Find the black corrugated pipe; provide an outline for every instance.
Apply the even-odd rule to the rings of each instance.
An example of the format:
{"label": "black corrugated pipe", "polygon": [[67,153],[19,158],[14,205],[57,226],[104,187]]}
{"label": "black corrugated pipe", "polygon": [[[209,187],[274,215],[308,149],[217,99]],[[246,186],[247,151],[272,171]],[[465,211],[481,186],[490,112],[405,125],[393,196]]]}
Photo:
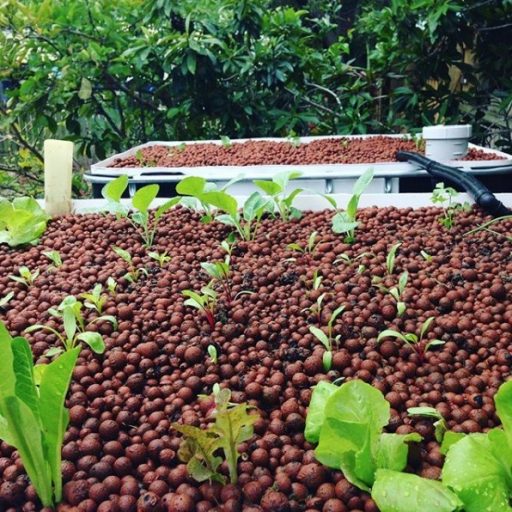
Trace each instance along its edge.
{"label": "black corrugated pipe", "polygon": [[459,186],[464,189],[485,212],[495,217],[499,217],[512,214],[512,211],[502,204],[487,187],[480,182],[476,177],[458,169],[437,162],[417,153],[404,151],[399,151],[396,158],[400,161],[406,161],[421,165],[428,173],[436,178],[449,181],[453,185]]}

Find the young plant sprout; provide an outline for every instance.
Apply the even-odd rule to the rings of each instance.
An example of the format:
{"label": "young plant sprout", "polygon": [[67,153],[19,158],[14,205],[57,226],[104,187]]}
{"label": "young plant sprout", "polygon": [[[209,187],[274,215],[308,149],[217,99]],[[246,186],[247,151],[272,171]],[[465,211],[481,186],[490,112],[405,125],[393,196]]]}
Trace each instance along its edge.
{"label": "young plant sprout", "polygon": [[54,347],[48,350],[45,355],[50,358],[63,352],[72,350],[77,346],[79,342],[83,342],[89,346],[94,353],[101,354],[105,351],[105,344],[101,334],[97,332],[87,331],[88,327],[95,323],[105,321],[109,322],[113,325],[114,329],[117,327],[117,321],[115,317],[111,315],[104,315],[96,318],[90,322],[86,323],[82,310],[84,305],[73,296],[67,296],[62,301],[57,308],[50,308],[48,311],[52,317],[59,319],[63,322],[64,330],[64,334],[49,326],[39,324],[28,327],[25,332],[29,333],[41,330],[50,332],[56,336],[61,343],[63,347]]}
{"label": "young plant sprout", "polygon": [[332,358],[333,344],[338,344],[341,335],[333,336],[333,326],[338,316],[344,311],[345,307],[342,305],[333,312],[328,322],[327,331],[327,336],[324,331],[314,326],[309,326],[310,331],[322,344],[326,350],[323,355],[323,365],[326,372],[330,370],[332,366]]}
{"label": "young plant sprout", "polygon": [[446,228],[450,229],[454,226],[455,220],[455,216],[460,212],[465,212],[470,211],[470,206],[468,202],[462,203],[454,202],[459,194],[453,187],[445,187],[444,183],[441,182],[436,184],[431,197],[432,203],[443,205],[443,214],[439,219],[439,223]]}
{"label": "young plant sprout", "polygon": [[182,291],[182,295],[188,298],[184,301],[184,305],[192,307],[203,313],[207,320],[212,330],[215,328],[215,311],[217,303],[217,293],[210,286],[206,286],[201,289],[200,294],[191,290],[186,290]]}
{"label": "young plant sprout", "polygon": [[381,332],[377,338],[377,342],[380,343],[384,338],[389,337],[395,338],[400,340],[413,349],[416,353],[421,361],[423,361],[426,353],[430,348],[435,346],[444,345],[444,341],[437,339],[429,340],[425,339],[425,336],[429,331],[434,320],[434,317],[428,317],[421,327],[419,336],[415,333],[409,333],[403,334],[395,330],[387,329]]}
{"label": "young plant sprout", "polygon": [[85,299],[84,306],[89,309],[93,309],[100,315],[102,314],[104,305],[107,301],[107,297],[102,293],[104,289],[100,283],[96,284],[91,292],[82,293],[81,297]]}
{"label": "young plant sprout", "polygon": [[107,290],[108,290],[110,294],[115,295],[117,286],[117,282],[116,281],[113,277],[109,276],[106,282]]}
{"label": "young plant sprout", "polygon": [[218,363],[218,352],[215,346],[215,345],[210,344],[207,348],[208,355],[209,355],[213,363],[216,364]]}
{"label": "young plant sprout", "polygon": [[227,149],[232,147],[232,143],[229,137],[224,135],[222,136],[220,136],[220,140],[223,147]]}
{"label": "young plant sprout", "polygon": [[303,174],[297,171],[286,171],[277,174],[271,181],[259,180],[253,180],[254,184],[261,189],[271,198],[275,210],[277,210],[282,220],[286,221],[292,218],[298,219],[303,214],[296,208],[292,206],[295,199],[304,189],[295,189],[288,194],[286,190],[290,180],[297,179]]}
{"label": "young plant sprout", "polygon": [[158,262],[160,268],[161,268],[172,259],[169,255],[168,257],[167,251],[162,252],[164,253],[160,253],[153,251],[149,252],[148,251],[148,256],[154,260]]}
{"label": "young plant sprout", "polygon": [[433,424],[435,437],[438,443],[442,443],[445,434],[449,429],[446,421],[442,415],[435,408],[429,407],[423,406],[425,407],[416,407],[408,408],[407,411],[408,415],[413,416],[420,416],[430,418],[437,420]]}
{"label": "young plant sprout", "polygon": [[224,484],[227,478],[217,471],[223,460],[219,455],[219,450],[223,455],[229,469],[229,479],[231,484],[236,484],[238,480],[237,463],[240,456],[238,449],[240,444],[250,439],[254,433],[254,424],[259,418],[259,414],[247,414],[251,407],[247,403],[234,404],[230,401],[232,392],[228,389],[218,389],[212,394],[216,404],[213,413],[215,422],[206,429],[202,429],[194,426],[173,423],[172,427],[183,434],[184,439],[178,451],[179,458],[186,463],[190,476],[199,482],[207,480],[214,481]]}
{"label": "young plant sprout", "polygon": [[394,244],[390,249],[386,258],[386,266],[387,274],[389,275],[393,274],[394,270],[397,251],[401,244],[401,242]]}
{"label": "young plant sprout", "polygon": [[42,254],[48,258],[52,263],[55,268],[59,268],[63,263],[59,251],[53,250],[49,251],[43,251]]}
{"label": "young plant sprout", "polygon": [[359,224],[356,219],[359,202],[361,196],[364,191],[369,185],[373,179],[373,169],[367,169],[358,179],[354,185],[351,197],[344,212],[338,211],[332,219],[332,228],[335,233],[341,234],[345,234],[345,243],[353,243],[355,240],[355,232]]}
{"label": "young plant sprout", "polygon": [[229,281],[230,275],[230,268],[229,257],[226,257],[225,262],[205,262],[201,263],[201,267],[212,279],[212,283],[221,286],[229,300],[231,297],[231,289]]}
{"label": "young plant sprout", "polygon": [[[310,261],[315,252],[316,248],[318,244],[317,238],[318,238],[318,231],[313,231],[309,236],[306,244],[304,247],[297,243],[292,243],[287,245],[287,248],[293,251],[300,253],[309,261]],[[291,258],[287,261],[295,261],[296,258]]]}
{"label": "young plant sprout", "polygon": [[5,296],[0,299],[0,309],[5,309],[5,308],[10,301],[11,301],[14,296],[14,292],[10,291],[12,292],[7,293]]}
{"label": "young plant sprout", "polygon": [[131,283],[136,283],[143,274],[147,276],[149,272],[144,268],[139,268],[134,266],[133,261],[131,254],[127,251],[119,247],[114,246],[112,250],[128,264],[128,272],[122,277],[127,281]]}
{"label": "young plant sprout", "polygon": [[40,273],[39,268],[32,273],[29,268],[25,266],[21,266],[18,271],[19,275],[10,275],[9,278],[10,279],[23,285],[28,288],[34,284],[35,280],[39,277]]}
{"label": "young plant sprout", "polygon": [[389,289],[389,294],[395,299],[397,307],[397,316],[400,317],[402,316],[406,309],[406,304],[400,299],[404,291],[408,281],[408,272],[404,271],[400,276],[399,280],[398,285]]}
{"label": "young plant sprout", "polygon": [[135,228],[139,230],[145,247],[151,247],[155,237],[159,222],[165,212],[180,201],[179,197],[172,198],[157,208],[151,217],[149,210],[151,204],[157,196],[159,191],[159,185],[153,184],[144,186],[137,190],[131,201],[131,206],[134,212],[130,214],[130,209],[121,203],[121,198],[128,185],[128,178],[125,174],[106,184],[102,190],[102,195],[107,201],[107,206],[108,210],[119,215],[126,217]]}

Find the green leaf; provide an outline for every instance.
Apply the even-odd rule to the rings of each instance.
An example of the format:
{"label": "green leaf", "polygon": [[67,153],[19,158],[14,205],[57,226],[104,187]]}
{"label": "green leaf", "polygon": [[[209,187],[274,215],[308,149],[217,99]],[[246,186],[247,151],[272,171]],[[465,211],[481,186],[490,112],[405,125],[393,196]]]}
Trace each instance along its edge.
{"label": "green leaf", "polygon": [[127,175],[122,175],[109,182],[102,188],[101,193],[104,198],[110,201],[118,203],[127,187],[129,179]]}
{"label": "green leaf", "polygon": [[231,215],[234,219],[236,217],[238,208],[238,204],[235,198],[227,193],[222,191],[213,191],[211,192],[207,192],[200,195],[199,199],[204,202]]}
{"label": "green leaf", "polygon": [[102,337],[100,333],[87,331],[86,332],[80,333],[77,337],[77,339],[86,343],[95,353],[100,354],[104,353],[105,349],[105,344]]}
{"label": "green leaf", "polygon": [[43,412],[42,417],[47,460],[49,464],[53,482],[56,502],[60,502],[62,497],[61,451],[64,438],[64,434],[68,424],[69,416],[64,404],[74,367],[81,348],[77,346],[75,349],[65,352],[54,361],[46,366],[41,378],[40,393],[40,407]]}
{"label": "green leaf", "polygon": [[305,434],[306,440],[311,443],[317,443],[319,439],[320,431],[324,421],[325,415],[325,407],[328,399],[338,388],[337,386],[326,381],[320,381],[314,388],[311,398],[306,419]]}
{"label": "green leaf", "polygon": [[422,438],[418,433],[412,433],[405,435],[382,433],[380,437],[376,460],[376,464],[378,468],[388,469],[397,471],[401,471],[406,467],[408,452],[408,442],[421,442]]}
{"label": "green leaf", "polygon": [[376,478],[371,494],[372,498],[376,503],[381,512],[424,512],[428,511],[443,512],[453,512],[462,510],[463,504],[457,496],[442,484],[436,481],[420,477],[416,475],[384,469],[379,469],[376,473]]}
{"label": "green leaf", "polygon": [[353,187],[352,193],[357,196],[361,196],[365,190],[369,185],[372,182],[374,174],[373,169],[369,168],[360,176],[356,182]]}
{"label": "green leaf", "polygon": [[146,185],[137,190],[132,199],[132,205],[138,210],[143,213],[147,213],[148,210],[153,200],[157,197],[159,190],[159,185],[155,184],[149,184],[151,185]]}
{"label": "green leaf", "polygon": [[190,176],[181,180],[176,186],[176,190],[178,194],[182,195],[193,196],[197,197],[205,191],[206,179],[199,177]]}
{"label": "green leaf", "polygon": [[456,493],[464,504],[464,512],[510,512],[509,499],[511,493],[509,472],[510,468],[510,459],[504,464],[496,454],[502,452],[508,446],[504,434],[499,445],[492,441],[489,435],[483,434],[471,434],[461,439],[449,448],[442,471],[442,482]]}

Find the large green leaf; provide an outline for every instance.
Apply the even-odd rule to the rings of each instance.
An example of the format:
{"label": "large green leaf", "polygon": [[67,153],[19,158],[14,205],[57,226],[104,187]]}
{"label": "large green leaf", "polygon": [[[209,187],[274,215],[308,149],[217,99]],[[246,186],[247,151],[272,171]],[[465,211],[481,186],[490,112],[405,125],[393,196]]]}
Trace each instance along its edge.
{"label": "large green leaf", "polygon": [[53,480],[56,500],[60,502],[62,491],[61,460],[61,452],[64,435],[68,422],[68,413],[64,406],[65,399],[75,364],[81,348],[77,347],[64,353],[47,366],[41,378],[40,393],[40,405],[42,416],[46,454]]}
{"label": "large green leaf", "polygon": [[463,503],[458,497],[440,482],[420,477],[416,475],[383,469],[379,469],[376,473],[376,478],[372,490],[371,495],[381,512],[453,512],[462,510]]}
{"label": "large green leaf", "polygon": [[505,434],[498,445],[492,441],[489,435],[483,434],[471,434],[461,439],[449,448],[442,471],[442,482],[456,493],[464,504],[464,512],[512,512],[509,502],[511,493],[510,470],[510,459],[505,466],[496,453],[504,450],[507,445]]}
{"label": "large green leaf", "polygon": [[143,213],[147,213],[148,210],[153,200],[157,197],[159,190],[159,185],[155,184],[149,184],[151,185],[146,185],[137,190],[132,199],[132,205],[138,210]]}
{"label": "large green leaf", "polygon": [[339,388],[337,386],[326,381],[320,381],[314,388],[311,398],[306,419],[305,434],[306,440],[311,443],[317,443],[319,439],[320,431],[325,418],[325,409],[328,398]]}

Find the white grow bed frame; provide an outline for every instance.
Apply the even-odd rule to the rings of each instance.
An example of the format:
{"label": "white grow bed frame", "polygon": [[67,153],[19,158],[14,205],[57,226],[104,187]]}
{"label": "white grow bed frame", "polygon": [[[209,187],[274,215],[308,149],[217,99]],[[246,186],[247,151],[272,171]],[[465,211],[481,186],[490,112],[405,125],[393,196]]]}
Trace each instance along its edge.
{"label": "white grow bed frame", "polygon": [[[291,188],[302,187],[312,191],[331,194],[350,191],[357,178],[370,166],[374,171],[374,179],[368,189],[368,193],[395,193],[399,191],[399,178],[427,176],[426,171],[419,166],[403,162],[390,162],[343,164],[286,165],[220,166],[186,167],[138,167],[114,168],[108,167],[117,159],[134,155],[138,150],[155,145],[174,147],[183,144],[187,145],[209,143],[221,145],[221,140],[207,140],[203,141],[152,141],[134,147],[124,152],[112,156],[91,166],[90,174],[85,175],[85,179],[95,184],[104,184],[125,173],[129,178],[129,192],[132,196],[138,185],[150,183],[175,183],[187,176],[201,176],[222,186],[235,176],[243,175],[244,181],[237,183],[230,188],[231,194],[248,195],[255,189],[250,181],[254,179],[271,179],[276,173],[289,170],[302,172],[301,178],[291,183]],[[469,147],[504,158],[499,160],[473,161],[460,160],[444,162],[448,165],[460,168],[471,174],[488,175],[511,173],[510,169],[492,169],[490,168],[512,166],[512,155],[469,143]],[[406,138],[411,135],[384,134],[379,135],[328,136],[301,137],[299,142],[304,143],[323,139],[360,138],[367,139],[378,136]],[[250,140],[258,140],[286,142],[284,138],[256,138],[252,139],[232,139],[231,144],[241,143]]]}

